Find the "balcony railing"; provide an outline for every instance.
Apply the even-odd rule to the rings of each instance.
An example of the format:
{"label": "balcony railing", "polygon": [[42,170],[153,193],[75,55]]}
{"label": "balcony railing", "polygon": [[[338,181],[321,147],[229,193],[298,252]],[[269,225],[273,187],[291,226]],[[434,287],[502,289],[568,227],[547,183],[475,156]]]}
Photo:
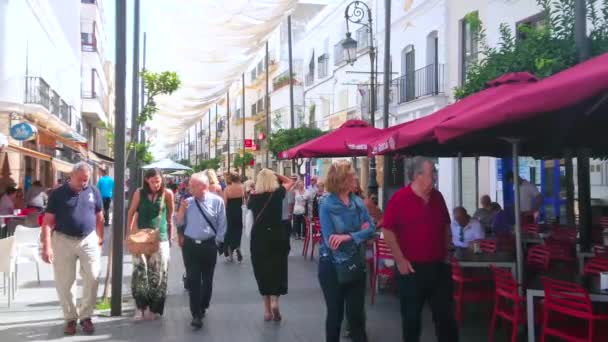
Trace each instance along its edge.
{"label": "balcony railing", "polygon": [[61,98],[60,97],[56,92],[52,90],[51,93],[51,105],[50,112],[55,115],[55,116],[60,117]]}
{"label": "balcony railing", "polygon": [[307,74],[305,77],[305,84],[306,86],[310,86],[313,85],[314,81],[314,73],[310,73],[312,74]]}
{"label": "balcony railing", "polygon": [[40,105],[50,110],[50,87],[43,78],[37,77],[26,76],[26,82],[25,103],[31,104],[35,104]]}
{"label": "balcony railing", "polygon": [[444,85],[445,81],[444,70],[444,65],[440,64],[431,64],[408,74],[406,74],[392,81],[398,86],[399,99],[399,103],[409,102],[424,96],[432,96],[444,93]]}
{"label": "balcony railing", "polygon": [[91,52],[96,52],[97,50],[97,42],[95,33],[91,33],[81,32],[81,49],[82,51]]}
{"label": "balcony railing", "polygon": [[327,77],[328,75],[329,58],[328,54],[322,54],[318,59],[318,78],[321,79]]}
{"label": "balcony railing", "polygon": [[60,119],[69,125],[71,125],[72,108],[68,105],[65,101],[61,100],[60,113]]}

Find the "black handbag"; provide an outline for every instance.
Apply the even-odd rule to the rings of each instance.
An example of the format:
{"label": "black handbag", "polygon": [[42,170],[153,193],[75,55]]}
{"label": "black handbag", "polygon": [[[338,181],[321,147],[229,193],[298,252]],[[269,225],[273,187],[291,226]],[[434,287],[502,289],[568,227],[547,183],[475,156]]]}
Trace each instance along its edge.
{"label": "black handbag", "polygon": [[357,248],[357,251],[345,261],[339,263],[335,263],[335,267],[337,275],[338,282],[341,284],[347,284],[355,281],[365,276],[366,266],[362,255],[359,248]]}

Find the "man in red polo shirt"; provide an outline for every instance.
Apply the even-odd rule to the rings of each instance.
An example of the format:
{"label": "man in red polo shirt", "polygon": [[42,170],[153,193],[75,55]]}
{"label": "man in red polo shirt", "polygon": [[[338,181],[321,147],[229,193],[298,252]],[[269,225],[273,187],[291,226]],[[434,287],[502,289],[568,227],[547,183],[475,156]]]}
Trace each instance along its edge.
{"label": "man in red polo shirt", "polygon": [[415,157],[409,176],[412,182],[394,194],[388,203],[384,216],[384,238],[391,249],[398,269],[397,282],[399,288],[403,338],[403,342],[416,342],[420,341],[422,310],[426,301],[429,301],[432,312],[438,342],[458,342],[458,328],[455,320],[453,308],[451,269],[446,261],[451,243],[450,230],[450,217],[443,197],[439,191],[434,188],[436,170],[432,161],[421,157]]}

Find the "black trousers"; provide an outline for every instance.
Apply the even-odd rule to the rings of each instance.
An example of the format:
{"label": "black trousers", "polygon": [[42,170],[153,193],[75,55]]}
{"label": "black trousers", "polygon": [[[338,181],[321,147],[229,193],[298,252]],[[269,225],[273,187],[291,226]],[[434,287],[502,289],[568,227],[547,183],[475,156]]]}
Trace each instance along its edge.
{"label": "black trousers", "polygon": [[305,228],[306,230],[305,223],[305,214],[300,214],[296,215],[293,215],[293,232],[297,235],[301,237],[305,237]]}
{"label": "black trousers", "polygon": [[103,205],[104,215],[105,225],[109,225],[109,211],[111,203],[112,198],[103,198]]}
{"label": "black trousers", "polygon": [[322,257],[319,261],[319,271],[318,276],[325,300],[327,309],[326,323],[325,327],[326,335],[326,342],[339,342],[341,337],[340,332],[345,310],[350,331],[351,339],[355,342],[367,342],[365,323],[365,299],[366,277],[364,276],[360,279],[349,284],[339,284],[335,267],[331,259],[327,257]]}
{"label": "black trousers", "polygon": [[402,320],[403,342],[420,342],[423,305],[428,301],[431,307],[437,342],[458,342],[458,327],[455,319],[453,297],[453,286],[450,265],[443,262],[435,262],[433,263],[412,263],[415,273],[404,275],[397,274],[397,283],[400,295],[400,305]]}
{"label": "black trousers", "polygon": [[186,270],[187,284],[189,292],[190,308],[193,317],[202,317],[209,306],[212,294],[213,281],[214,271],[217,260],[217,249],[214,239],[206,240],[199,244],[193,240],[186,237],[184,242],[183,253]]}

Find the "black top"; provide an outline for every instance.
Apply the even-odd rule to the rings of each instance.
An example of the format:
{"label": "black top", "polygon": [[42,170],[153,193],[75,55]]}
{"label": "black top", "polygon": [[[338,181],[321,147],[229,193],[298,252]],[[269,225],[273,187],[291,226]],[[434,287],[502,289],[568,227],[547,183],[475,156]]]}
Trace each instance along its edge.
{"label": "black top", "polygon": [[[254,226],[264,226],[277,227],[282,225],[282,208],[283,200],[286,194],[286,189],[280,185],[278,189],[271,193],[267,192],[268,193],[252,194],[250,197],[248,204],[248,208],[252,211],[254,219],[258,217],[259,214],[266,204],[266,207],[260,217],[255,221]],[[273,197],[268,201],[270,196]]]}
{"label": "black top", "polygon": [[67,235],[77,237],[85,237],[95,230],[96,226],[96,214],[102,210],[103,204],[100,193],[96,187],[92,186],[87,186],[79,192],[74,192],[67,183],[53,190],[49,198],[46,212],[55,215],[55,230]]}

